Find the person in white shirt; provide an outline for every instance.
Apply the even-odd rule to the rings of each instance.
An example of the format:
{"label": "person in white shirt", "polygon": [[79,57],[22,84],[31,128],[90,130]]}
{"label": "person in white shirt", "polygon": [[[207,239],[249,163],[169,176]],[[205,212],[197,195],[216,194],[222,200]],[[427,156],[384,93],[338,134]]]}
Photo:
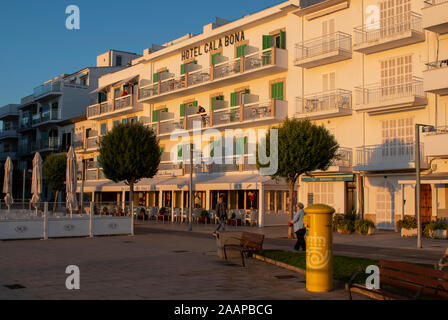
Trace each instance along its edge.
{"label": "person in white shirt", "polygon": [[305,239],[306,229],[304,223],[304,218],[305,214],[304,210],[304,206],[302,203],[298,203],[297,206],[297,210],[293,218],[293,219],[290,223],[293,227],[297,237],[297,243],[296,243],[293,251],[296,252],[300,250],[306,251],[306,243]]}

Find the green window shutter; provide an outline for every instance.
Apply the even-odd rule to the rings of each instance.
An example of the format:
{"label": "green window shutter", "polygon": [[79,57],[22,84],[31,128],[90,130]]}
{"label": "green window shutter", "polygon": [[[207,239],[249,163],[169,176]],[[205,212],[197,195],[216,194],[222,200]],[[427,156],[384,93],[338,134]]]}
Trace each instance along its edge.
{"label": "green window shutter", "polygon": [[237,58],[238,58],[245,55],[245,48],[248,46],[246,44],[238,46],[236,50]]}
{"label": "green window shutter", "polygon": [[271,48],[272,44],[271,46],[272,39],[271,41],[272,37],[269,35],[263,35],[263,50],[266,49]]}
{"label": "green window shutter", "polygon": [[183,64],[181,65],[181,69],[180,73],[181,75],[185,74],[185,70],[186,68],[185,64]]}
{"label": "green window shutter", "polygon": [[231,93],[231,107],[237,106],[236,105],[237,97],[236,92],[232,92],[234,93]]}
{"label": "green window shutter", "polygon": [[154,73],[153,76],[153,81],[154,83],[158,82],[159,76],[159,74],[158,73]]}
{"label": "green window shutter", "polygon": [[231,111],[230,118],[231,122],[235,121],[236,119],[236,117],[237,109],[232,109]]}
{"label": "green window shutter", "polygon": [[178,160],[182,160],[183,156],[183,147],[182,145],[178,145]]}
{"label": "green window shutter", "polygon": [[213,97],[211,100],[211,102],[212,112],[214,110],[216,99],[217,101],[217,97]]}
{"label": "green window shutter", "polygon": [[158,121],[158,117],[157,110],[154,110],[152,114],[152,122],[156,122]]}
{"label": "green window shutter", "polygon": [[198,101],[194,101],[192,105],[195,107],[199,106],[198,105]]}
{"label": "green window shutter", "polygon": [[127,124],[128,120],[127,118],[123,118],[122,120],[122,124],[124,125]]}
{"label": "green window shutter", "polygon": [[282,49],[286,49],[286,32],[284,31],[280,31],[280,48]]}
{"label": "green window shutter", "polygon": [[161,154],[162,153],[164,152],[164,148],[162,147],[159,148]]}
{"label": "green window shutter", "polygon": [[180,117],[184,117],[185,115],[185,104],[181,104],[180,107]]}
{"label": "green window shutter", "polygon": [[220,56],[222,54],[220,53],[216,53],[212,55],[212,65],[215,65],[216,63],[216,57]]}
{"label": "green window shutter", "polygon": [[100,156],[97,156],[97,167],[99,170],[100,166]]}
{"label": "green window shutter", "polygon": [[162,112],[166,112],[164,113],[168,112],[168,108],[164,108],[163,110],[162,108]]}
{"label": "green window shutter", "polygon": [[283,96],[284,87],[284,83],[282,82],[278,82],[280,83],[275,83],[271,85],[271,98],[279,100],[284,100],[284,94]]}
{"label": "green window shutter", "polygon": [[119,125],[120,121],[119,123],[119,120],[115,120],[113,123],[113,126],[114,128]]}

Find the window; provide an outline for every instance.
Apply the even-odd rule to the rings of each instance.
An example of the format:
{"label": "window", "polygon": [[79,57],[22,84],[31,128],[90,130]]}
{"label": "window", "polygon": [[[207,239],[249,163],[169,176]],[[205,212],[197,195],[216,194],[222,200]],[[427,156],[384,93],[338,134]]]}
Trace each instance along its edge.
{"label": "window", "polygon": [[114,128],[120,124],[120,121],[119,120],[115,120],[114,122],[113,120],[113,128]]}
{"label": "window", "polygon": [[381,79],[382,95],[399,95],[412,90],[412,86],[408,84],[412,83],[412,55],[407,55],[405,56],[397,57],[384,60],[380,62],[381,74]]}
{"label": "window", "polygon": [[118,55],[116,57],[116,66],[122,66],[122,56]]}
{"label": "window", "polygon": [[318,182],[314,183],[308,183],[308,197],[312,199],[313,203],[318,204],[326,204],[331,206],[334,205],[334,185],[333,183],[323,182]]}
{"label": "window", "polygon": [[263,50],[273,47],[279,48],[282,49],[286,49],[286,32],[282,30],[281,30],[277,33],[270,35],[264,35],[263,38]]}
{"label": "window", "polygon": [[123,118],[122,120],[122,124],[125,125],[128,123],[128,119],[127,118]]}
{"label": "window", "polygon": [[219,53],[212,54],[211,59],[211,64],[214,65],[217,63],[218,63],[218,59],[221,55],[221,52],[217,52]]}
{"label": "window", "polygon": [[84,76],[80,78],[80,84],[83,86],[87,86],[87,76]]}
{"label": "window", "polygon": [[383,157],[392,156],[411,156],[413,153],[413,149],[412,145],[414,140],[414,121],[412,117],[407,118],[395,119],[382,121],[382,143],[384,147],[382,149],[382,153]]}
{"label": "window", "polygon": [[240,45],[236,47],[236,56],[237,58],[241,57],[245,55],[245,50],[247,46],[247,44],[242,44],[244,45]]}
{"label": "window", "polygon": [[102,123],[101,126],[101,135],[106,135],[107,133],[107,123]]}
{"label": "window", "polygon": [[323,52],[326,52],[331,51],[335,49],[335,40],[334,36],[335,30],[335,23],[334,19],[330,19],[328,20],[322,21],[322,31],[323,43],[322,41],[323,48]]}
{"label": "window", "polygon": [[183,75],[186,73],[191,72],[192,66],[197,65],[197,60],[194,60],[194,61],[187,63],[181,65],[181,67],[180,74]]}
{"label": "window", "polygon": [[383,37],[391,36],[399,32],[403,32],[409,30],[410,26],[411,10],[411,5],[410,0],[387,0],[380,3],[380,35]]}
{"label": "window", "polygon": [[284,83],[282,80],[281,82],[273,83],[271,85],[271,98],[273,99],[280,100],[284,100]]}
{"label": "window", "polygon": [[335,72],[331,72],[331,73],[322,74],[322,91],[325,92],[331,91],[335,90]]}

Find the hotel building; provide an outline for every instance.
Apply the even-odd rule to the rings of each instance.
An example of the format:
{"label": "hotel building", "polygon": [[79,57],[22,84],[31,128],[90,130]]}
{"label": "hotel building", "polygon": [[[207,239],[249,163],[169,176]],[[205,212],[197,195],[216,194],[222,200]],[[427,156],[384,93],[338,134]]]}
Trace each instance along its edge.
{"label": "hotel building", "polygon": [[[158,177],[141,181],[136,187],[135,204],[178,209],[185,213],[188,206],[189,163],[187,153],[179,139],[170,139],[174,130],[181,129],[192,135],[195,121],[202,126],[200,140],[194,140],[195,152],[206,158],[218,154],[225,154],[225,149],[235,149],[234,163],[194,164],[194,207],[214,210],[218,193],[225,193],[229,209],[258,210],[258,226],[280,225],[287,223],[288,188],[284,181],[274,181],[269,177],[260,175],[253,163],[253,144],[249,130],[268,129],[281,123],[286,117],[310,120],[319,125],[324,125],[336,138],[340,145],[339,156],[326,172],[316,172],[301,178],[297,199],[305,204],[325,203],[334,207],[338,213],[358,212],[375,222],[378,228],[393,229],[401,216],[415,214],[415,124],[425,124],[435,128],[422,134],[421,145],[422,173],[422,213],[425,220],[448,216],[448,97],[448,0],[393,0],[329,0],[325,1],[288,1],[232,22],[220,19],[203,27],[203,33],[196,35],[189,34],[179,39],[144,50],[143,56],[133,60],[131,67],[99,77],[96,102],[87,107],[87,120],[76,122],[74,142],[85,180],[83,191],[87,199],[99,202],[120,202],[128,198],[128,186],[107,181],[99,165],[98,146],[102,136],[119,123],[138,121],[153,128],[158,135],[163,154]],[[230,129],[241,129],[231,143],[220,141],[217,133]]]}
{"label": "hotel building", "polygon": [[[111,50],[97,57],[97,66],[85,68],[72,74],[63,74],[47,81],[33,90],[33,94],[21,99],[21,104],[17,106],[18,124],[16,128],[16,140],[18,136],[15,152],[17,152],[18,168],[26,173],[26,181],[31,179],[32,161],[36,152],[40,153],[43,159],[51,153],[67,152],[72,143],[74,132],[74,122],[85,118],[85,106],[91,103],[92,98],[91,91],[97,88],[99,78],[109,73],[118,71],[129,66],[131,60],[139,57],[139,55],[115,50]],[[50,194],[45,185],[44,197],[49,199]],[[20,178],[20,185],[24,184]],[[26,198],[31,195],[27,193]]]}

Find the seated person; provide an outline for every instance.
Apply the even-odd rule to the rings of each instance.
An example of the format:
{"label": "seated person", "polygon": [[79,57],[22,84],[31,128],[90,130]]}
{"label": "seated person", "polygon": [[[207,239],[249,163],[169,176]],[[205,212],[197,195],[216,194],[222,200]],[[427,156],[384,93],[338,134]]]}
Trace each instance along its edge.
{"label": "seated person", "polygon": [[207,123],[207,114],[205,114],[206,112],[205,108],[201,106],[200,107],[199,105],[197,114],[201,114],[202,122],[202,123],[205,127]]}

